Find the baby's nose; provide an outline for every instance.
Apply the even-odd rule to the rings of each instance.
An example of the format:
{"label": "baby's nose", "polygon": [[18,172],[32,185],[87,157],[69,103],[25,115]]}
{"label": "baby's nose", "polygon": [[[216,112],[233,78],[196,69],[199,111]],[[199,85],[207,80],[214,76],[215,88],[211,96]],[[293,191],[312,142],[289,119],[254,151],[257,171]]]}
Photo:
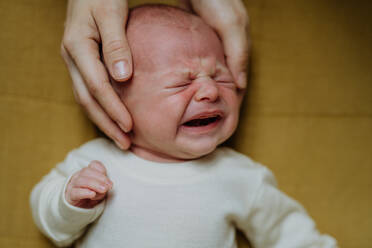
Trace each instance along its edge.
{"label": "baby's nose", "polygon": [[199,102],[199,101],[203,101],[214,102],[219,98],[219,90],[215,81],[209,77],[205,77],[195,80],[198,86],[198,88],[194,96],[194,99]]}

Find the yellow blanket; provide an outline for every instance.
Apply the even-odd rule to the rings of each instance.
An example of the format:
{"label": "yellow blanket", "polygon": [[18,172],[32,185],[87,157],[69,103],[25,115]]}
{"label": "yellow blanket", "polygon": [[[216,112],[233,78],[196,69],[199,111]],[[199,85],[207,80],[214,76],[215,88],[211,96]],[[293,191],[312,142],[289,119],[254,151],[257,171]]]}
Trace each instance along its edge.
{"label": "yellow blanket", "polygon": [[[335,237],[342,247],[371,248],[372,238],[372,80],[372,34],[371,1],[277,0],[246,0],[246,6],[250,13],[253,47],[250,81],[238,131],[228,144],[271,168],[276,175],[281,189],[300,201],[316,221],[320,230]],[[59,54],[67,1],[43,0],[20,0],[16,1],[0,1],[0,139],[0,247],[53,247],[38,231],[31,218],[28,201],[30,191],[34,184],[63,158],[67,152],[95,136],[95,130],[73,99],[70,78]],[[173,3],[177,1],[132,1],[131,6],[141,2],[164,2]],[[249,247],[239,235],[240,247]]]}

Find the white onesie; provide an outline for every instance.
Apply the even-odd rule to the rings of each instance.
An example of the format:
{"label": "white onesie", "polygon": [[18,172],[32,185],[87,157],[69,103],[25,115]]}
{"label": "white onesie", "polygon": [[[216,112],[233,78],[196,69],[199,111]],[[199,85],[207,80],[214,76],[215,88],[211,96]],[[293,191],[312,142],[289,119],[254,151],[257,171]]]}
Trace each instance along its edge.
{"label": "white onesie", "polygon": [[[39,229],[58,246],[66,246],[76,241],[76,247],[97,248],[107,247],[142,248],[236,248],[235,236],[236,228],[242,230],[255,248],[303,248],[307,247],[326,248],[337,247],[335,240],[331,236],[319,234],[312,220],[298,203],[281,192],[275,186],[275,179],[268,169],[245,156],[227,148],[219,148],[203,158],[181,163],[160,163],[148,161],[140,158],[128,151],[122,151],[107,140],[101,138],[92,141],[69,153],[68,157],[41,180],[34,188],[31,197],[31,205],[34,219]],[[64,191],[71,175],[89,164],[93,160],[99,160],[106,166],[108,176],[113,182],[113,187],[106,200],[92,209],[84,209],[72,206],[64,199]]]}

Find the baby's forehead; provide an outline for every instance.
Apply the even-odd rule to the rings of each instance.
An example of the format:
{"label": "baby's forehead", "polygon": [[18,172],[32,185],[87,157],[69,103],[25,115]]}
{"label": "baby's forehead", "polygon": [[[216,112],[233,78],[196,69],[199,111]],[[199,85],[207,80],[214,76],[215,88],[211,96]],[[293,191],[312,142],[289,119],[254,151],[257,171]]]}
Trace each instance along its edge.
{"label": "baby's forehead", "polygon": [[141,71],[146,73],[163,71],[169,68],[174,69],[186,69],[190,70],[194,67],[199,65],[206,61],[217,61],[224,65],[224,57],[223,46],[217,35],[201,18],[197,16],[176,8],[167,6],[156,7],[153,6],[136,9],[130,12],[127,30],[127,37],[132,54],[134,69],[134,76]]}
{"label": "baby's forehead", "polygon": [[222,45],[218,37],[208,26],[198,25],[191,26],[187,29],[172,26],[144,24],[127,38],[132,51],[134,66],[134,70],[139,70],[143,69],[148,70],[155,69],[161,66],[173,66],[182,64],[185,66],[194,66],[200,60],[217,60],[221,63],[224,63],[224,55]]}
{"label": "baby's forehead", "polygon": [[147,25],[145,24],[156,25],[160,25],[177,27],[182,28],[190,28],[195,23],[199,22],[203,22],[201,18],[191,13],[179,8],[163,5],[143,5],[130,10],[128,21],[127,30],[131,33],[131,28],[136,29],[141,25]]}

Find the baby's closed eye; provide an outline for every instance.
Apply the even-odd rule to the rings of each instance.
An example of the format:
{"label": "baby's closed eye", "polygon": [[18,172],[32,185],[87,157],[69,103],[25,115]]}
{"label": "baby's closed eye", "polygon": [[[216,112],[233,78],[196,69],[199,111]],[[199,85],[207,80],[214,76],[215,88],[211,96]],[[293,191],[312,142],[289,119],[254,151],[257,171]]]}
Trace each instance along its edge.
{"label": "baby's closed eye", "polygon": [[221,76],[217,76],[213,78],[216,82],[217,84],[221,86],[235,88],[235,83],[232,77],[228,75],[219,75]]}
{"label": "baby's closed eye", "polygon": [[193,82],[189,81],[179,81],[181,82],[176,82],[173,84],[167,87],[168,88],[178,88],[190,86],[189,85]]}
{"label": "baby's closed eye", "polygon": [[191,80],[186,80],[182,81],[176,81],[169,84],[164,88],[169,89],[185,88],[189,86],[192,82]]}

